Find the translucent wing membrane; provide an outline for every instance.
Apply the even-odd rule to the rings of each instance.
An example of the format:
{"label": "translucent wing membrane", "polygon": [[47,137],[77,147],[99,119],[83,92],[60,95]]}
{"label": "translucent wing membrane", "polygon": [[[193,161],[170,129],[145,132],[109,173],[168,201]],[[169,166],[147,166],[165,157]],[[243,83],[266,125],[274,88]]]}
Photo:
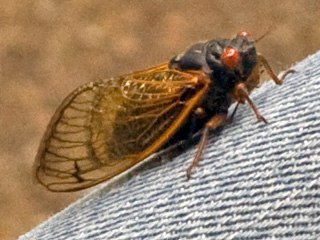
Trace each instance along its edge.
{"label": "translucent wing membrane", "polygon": [[57,110],[50,123],[40,146],[36,161],[37,167],[36,175],[39,181],[51,191],[75,191],[89,187],[111,178],[124,171],[154,152],[166,142],[178,128],[189,113],[198,102],[206,91],[209,83],[208,77],[199,72],[186,73],[168,69],[166,64],[160,66],[131,74],[111,79],[91,82],[77,89],[66,98]]}

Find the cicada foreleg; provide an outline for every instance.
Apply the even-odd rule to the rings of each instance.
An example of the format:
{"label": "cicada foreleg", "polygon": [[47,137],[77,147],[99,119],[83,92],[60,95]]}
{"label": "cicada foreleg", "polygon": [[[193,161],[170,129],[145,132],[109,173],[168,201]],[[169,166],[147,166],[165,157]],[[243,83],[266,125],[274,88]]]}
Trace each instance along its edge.
{"label": "cicada foreleg", "polygon": [[[234,95],[239,103],[243,103],[242,104],[246,101],[247,101],[253,110],[258,120],[258,121],[262,121],[267,124],[268,123],[266,119],[260,114],[257,108],[252,101],[249,96],[249,92],[247,87],[242,81],[235,86],[234,91]],[[258,60],[263,66],[266,70],[268,74],[273,80],[277,85],[281,85],[283,81],[288,74],[296,72],[293,70],[288,70],[283,74],[281,78],[278,78],[271,68],[267,60],[260,54],[258,54]]]}
{"label": "cicada foreleg", "polygon": [[271,68],[267,60],[260,54],[258,54],[258,58],[259,60],[266,70],[268,74],[273,80],[277,85],[281,85],[286,76],[291,73],[294,73],[295,71],[291,69],[286,71],[279,80],[279,78],[278,78]]}
{"label": "cicada foreleg", "polygon": [[202,134],[201,139],[199,143],[197,152],[195,157],[191,165],[188,167],[187,172],[187,180],[189,180],[191,176],[191,172],[193,168],[197,166],[202,156],[204,148],[206,144],[209,134],[210,130],[213,130],[224,124],[227,118],[227,114],[220,114],[213,116],[206,124]]}
{"label": "cicada foreleg", "polygon": [[241,82],[237,84],[234,89],[234,95],[239,103],[240,103],[244,104],[246,100],[248,102],[250,106],[253,110],[258,120],[258,121],[262,121],[267,124],[268,124],[267,120],[260,114],[257,108],[254,104],[252,100],[250,99],[248,90],[245,84],[246,83]]}

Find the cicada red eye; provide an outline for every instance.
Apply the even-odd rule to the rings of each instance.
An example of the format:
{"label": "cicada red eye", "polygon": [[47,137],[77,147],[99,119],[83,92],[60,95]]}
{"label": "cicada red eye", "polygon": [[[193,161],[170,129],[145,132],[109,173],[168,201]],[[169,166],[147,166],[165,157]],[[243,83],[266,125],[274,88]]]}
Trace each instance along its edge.
{"label": "cicada red eye", "polygon": [[239,31],[237,35],[239,36],[250,37],[251,37],[251,34],[247,31],[240,31],[240,33]]}
{"label": "cicada red eye", "polygon": [[222,61],[225,66],[230,69],[232,69],[236,67],[239,63],[240,59],[240,55],[238,51],[234,48],[230,47],[226,49],[225,49],[222,55]]}

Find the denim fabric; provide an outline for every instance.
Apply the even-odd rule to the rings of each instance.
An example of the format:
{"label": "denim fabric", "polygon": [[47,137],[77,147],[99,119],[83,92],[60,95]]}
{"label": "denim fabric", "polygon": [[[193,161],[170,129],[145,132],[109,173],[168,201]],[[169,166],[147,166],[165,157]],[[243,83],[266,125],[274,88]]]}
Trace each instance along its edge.
{"label": "denim fabric", "polygon": [[191,180],[186,181],[186,169],[191,163],[196,151],[196,145],[166,163],[134,174],[130,179],[112,187],[102,183],[97,189],[55,216],[18,239],[31,239],[43,240],[56,239],[320,239],[320,51],[299,63],[293,68],[298,72],[290,75],[282,86],[277,86],[271,81],[254,91],[251,97],[264,117],[269,121],[268,125],[258,123],[248,104],[240,106],[233,123],[228,125],[218,136],[211,137],[205,149],[204,156],[198,167],[193,170]]}

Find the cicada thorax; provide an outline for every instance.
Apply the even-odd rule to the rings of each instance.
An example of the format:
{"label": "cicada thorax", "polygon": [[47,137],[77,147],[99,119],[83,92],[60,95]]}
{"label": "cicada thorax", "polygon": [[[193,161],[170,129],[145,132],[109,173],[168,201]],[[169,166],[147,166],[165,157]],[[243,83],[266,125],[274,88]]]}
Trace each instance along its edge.
{"label": "cicada thorax", "polygon": [[[236,101],[234,94],[234,87],[240,82],[247,84],[251,92],[257,85],[259,78],[257,71],[259,72],[258,60],[254,41],[248,36],[239,35],[233,39],[227,39],[213,40],[206,42],[200,42],[194,45],[184,53],[173,58],[169,63],[169,67],[175,69],[182,71],[187,71],[191,69],[201,70],[210,76],[211,82],[208,90],[199,104],[194,110],[194,114],[191,114],[185,124],[173,137],[177,140],[181,140],[193,134],[203,128],[208,121],[214,116],[218,114],[227,114],[229,108],[232,102]],[[205,119],[197,117],[197,109],[202,108],[206,115]],[[228,49],[235,49],[237,56],[226,56]]]}

